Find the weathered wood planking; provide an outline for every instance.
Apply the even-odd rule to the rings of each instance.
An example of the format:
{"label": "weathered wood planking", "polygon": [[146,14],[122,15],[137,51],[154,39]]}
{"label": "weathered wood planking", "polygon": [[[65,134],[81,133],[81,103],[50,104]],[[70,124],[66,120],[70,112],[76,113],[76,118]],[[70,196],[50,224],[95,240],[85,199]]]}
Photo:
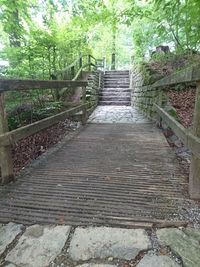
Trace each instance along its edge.
{"label": "weathered wood planking", "polygon": [[27,172],[27,174],[19,178],[15,184],[11,184],[0,188],[0,224],[12,221],[25,224],[42,223],[81,225],[101,225],[134,227],[136,221],[140,225],[146,223],[155,223],[161,220],[175,222],[181,218],[185,221],[184,213],[185,193],[183,189],[187,182],[179,173],[178,164],[172,151],[161,132],[151,123],[145,124],[89,124],[77,135],[70,141],[63,143],[57,150],[45,157]]}

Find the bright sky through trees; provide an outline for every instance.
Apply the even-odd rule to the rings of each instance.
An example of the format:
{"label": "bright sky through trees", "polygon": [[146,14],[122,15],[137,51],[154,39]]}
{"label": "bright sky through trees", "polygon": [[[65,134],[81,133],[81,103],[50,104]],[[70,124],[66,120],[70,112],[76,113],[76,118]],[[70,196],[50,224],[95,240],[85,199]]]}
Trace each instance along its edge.
{"label": "bright sky through trees", "polygon": [[105,57],[109,67],[110,66],[111,54],[115,52],[118,67],[127,66],[130,62],[131,55],[136,60],[142,60],[149,55],[156,46],[164,44],[175,48],[176,52],[193,50],[198,51],[200,48],[200,0],[153,0],[144,1],[122,0],[63,0],[0,0],[0,59],[5,62],[9,62],[10,67],[2,71],[0,75],[18,77],[48,78],[50,73],[69,64],[81,54],[90,53],[99,58]]}

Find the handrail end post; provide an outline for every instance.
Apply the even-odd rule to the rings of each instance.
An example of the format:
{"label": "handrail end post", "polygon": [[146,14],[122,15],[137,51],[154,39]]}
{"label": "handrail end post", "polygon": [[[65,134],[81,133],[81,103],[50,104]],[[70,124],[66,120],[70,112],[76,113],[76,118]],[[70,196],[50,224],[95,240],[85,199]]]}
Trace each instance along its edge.
{"label": "handrail end post", "polygon": [[[195,155],[192,155],[191,165],[190,166],[189,185],[189,193],[191,198],[194,199],[200,199],[200,158]],[[193,130],[193,134],[199,138],[200,136],[200,82],[197,83],[196,95],[195,104],[194,115]]]}
{"label": "handrail end post", "polygon": [[86,125],[87,121],[87,109],[86,104],[85,104],[82,109],[82,115],[81,119],[82,125]]}
{"label": "handrail end post", "polygon": [[91,71],[91,55],[88,55],[88,70]]}
{"label": "handrail end post", "polygon": [[[8,146],[1,146],[0,149],[0,158],[1,174],[0,183],[2,184],[6,184],[14,180],[13,162],[12,157],[11,147],[10,145]],[[0,133],[3,134],[7,132],[8,132],[8,123],[5,108],[4,93],[1,93],[0,96]]]}
{"label": "handrail end post", "polygon": [[12,158],[11,147],[9,146],[4,146],[6,147],[1,147],[0,151],[1,161],[1,184],[4,185],[9,183],[15,180],[13,168],[13,163]]}
{"label": "handrail end post", "polygon": [[194,155],[193,154],[190,167],[189,184],[189,192],[190,198],[196,200],[200,200],[200,158],[199,158]]}
{"label": "handrail end post", "polygon": [[81,122],[82,120],[82,125],[85,125],[87,121],[87,112],[86,97],[86,86],[83,86],[82,89],[82,102],[83,106],[82,111],[82,117]]}

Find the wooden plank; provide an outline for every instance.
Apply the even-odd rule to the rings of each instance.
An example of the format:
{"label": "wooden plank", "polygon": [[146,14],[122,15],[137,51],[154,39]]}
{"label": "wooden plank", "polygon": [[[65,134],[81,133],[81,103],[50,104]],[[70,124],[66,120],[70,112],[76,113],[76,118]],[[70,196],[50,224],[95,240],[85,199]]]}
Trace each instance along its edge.
{"label": "wooden plank", "polygon": [[[192,157],[190,169],[189,188],[189,192],[192,199],[200,199],[200,157],[197,156],[199,155],[194,154]],[[200,141],[199,137],[200,139],[200,81],[197,86],[196,96],[195,105],[194,115],[193,132],[196,137],[197,140],[197,137]],[[190,140],[193,146],[193,149],[197,149],[197,147],[193,140]]]}
{"label": "wooden plank", "polygon": [[155,108],[160,117],[164,120],[164,121],[174,132],[189,149],[191,149],[192,153],[195,154],[196,157],[200,158],[200,138],[191,133],[191,132],[178,122],[163,109],[158,106],[158,105],[154,103]]}
{"label": "wooden plank", "polygon": [[14,144],[18,141],[31,135],[38,132],[55,124],[62,120],[66,119],[67,116],[72,115],[84,109],[85,105],[82,105],[78,106],[62,112],[53,116],[46,118],[31,124],[6,133],[1,135],[0,136],[0,146],[4,146],[4,147],[9,145]]}
{"label": "wooden plank", "polygon": [[[9,146],[5,146],[0,148],[0,158],[1,170],[1,174],[0,183],[4,184],[8,183],[13,180],[14,180],[13,165],[11,151],[11,147]],[[3,133],[8,132],[8,127],[7,118],[5,110],[4,101],[4,94],[0,94],[0,134],[5,134]]]}
{"label": "wooden plank", "polygon": [[11,80],[7,79],[5,80],[0,80],[0,92],[6,91],[17,90],[21,90],[40,89],[60,89],[66,87],[70,87],[74,88],[78,87],[87,86],[87,81],[79,81],[59,80]]}

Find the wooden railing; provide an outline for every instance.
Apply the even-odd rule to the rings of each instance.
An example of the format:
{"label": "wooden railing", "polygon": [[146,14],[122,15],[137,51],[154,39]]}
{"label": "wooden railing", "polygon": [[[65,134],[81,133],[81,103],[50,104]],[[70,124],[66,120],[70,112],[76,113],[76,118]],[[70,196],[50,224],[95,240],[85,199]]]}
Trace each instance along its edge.
{"label": "wooden railing", "polygon": [[[14,179],[13,166],[12,158],[11,153],[11,146],[20,140],[51,126],[65,119],[69,116],[73,115],[82,110],[82,123],[85,124],[87,117],[86,89],[88,83],[85,81],[79,81],[57,80],[53,81],[35,80],[0,80],[0,150],[1,178],[0,183],[5,184],[9,182]],[[4,92],[14,90],[20,91],[18,90],[47,89],[51,89],[56,90],[68,87],[74,89],[78,87],[82,87],[82,103],[77,106],[33,123],[19,128],[8,132],[8,125],[5,107]]]}
{"label": "wooden railing", "polygon": [[[146,99],[143,107],[145,111],[151,118],[155,111],[159,119],[164,121],[166,125],[168,125],[186,146],[190,149],[192,153],[192,157],[190,169],[189,186],[189,193],[192,199],[200,199],[200,64],[185,69],[168,76],[158,81],[153,84],[146,86],[141,86],[135,94],[140,94],[141,99],[146,95]],[[163,98],[163,91],[170,86],[175,85],[182,83],[196,83],[197,87],[196,93],[195,108],[194,113],[193,126],[192,130],[187,129],[175,119],[164,110],[162,106],[165,101]]]}
{"label": "wooden railing", "polygon": [[103,59],[97,59],[91,55],[82,55],[71,64],[62,70],[61,70],[54,74],[55,79],[64,80],[76,80],[80,77],[83,70],[86,70],[90,72],[90,71],[95,70],[99,68],[104,69],[105,60]]}
{"label": "wooden railing", "polygon": [[[97,60],[91,55],[84,55],[86,56],[81,56],[69,66],[62,70],[52,75],[52,80],[0,80],[0,163],[1,171],[0,184],[5,184],[9,182],[14,179],[13,165],[11,153],[11,146],[20,140],[38,132],[43,129],[47,128],[65,119],[69,116],[75,115],[82,110],[81,117],[82,123],[85,124],[87,119],[87,108],[91,108],[89,104],[90,103],[86,103],[86,88],[89,82],[85,81],[77,80],[81,75],[83,70],[91,72],[92,70],[96,70],[104,67],[104,60]],[[30,124],[8,132],[8,123],[5,108],[4,92],[13,90],[17,91],[37,89],[43,90],[44,89],[50,89],[55,90],[58,94],[60,90],[64,88],[68,91],[68,87],[74,89],[78,87],[82,87],[82,103],[77,106],[36,122]]]}

